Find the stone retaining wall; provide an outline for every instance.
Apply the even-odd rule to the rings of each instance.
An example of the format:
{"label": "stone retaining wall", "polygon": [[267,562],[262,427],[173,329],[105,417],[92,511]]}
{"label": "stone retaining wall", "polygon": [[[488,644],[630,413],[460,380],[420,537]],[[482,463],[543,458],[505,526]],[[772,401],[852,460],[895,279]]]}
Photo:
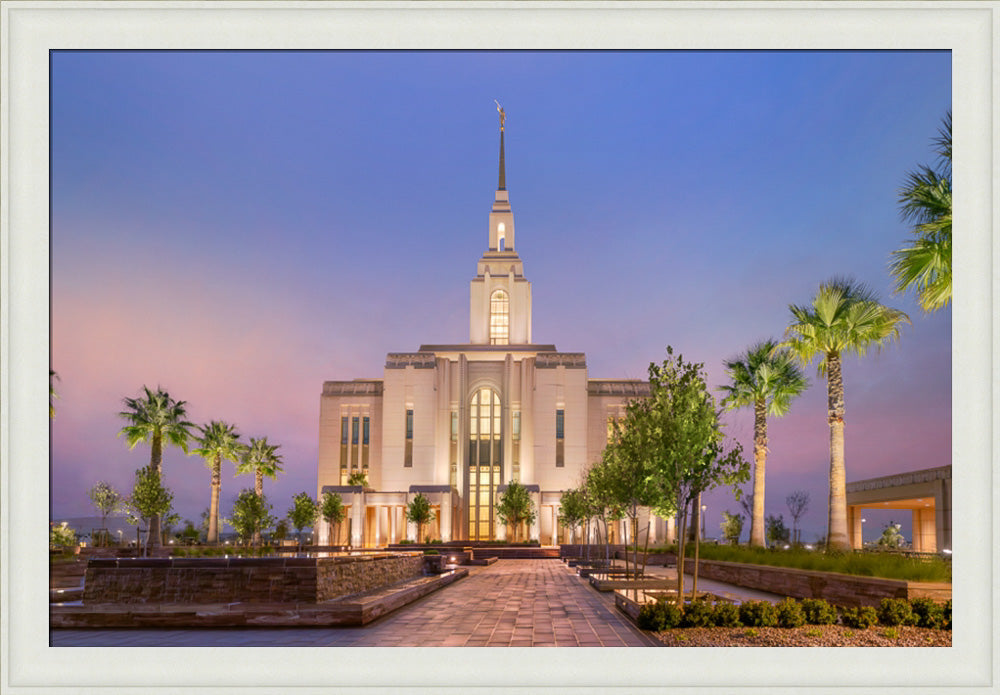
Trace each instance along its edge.
{"label": "stone retaining wall", "polygon": [[413,553],[404,554],[351,556],[340,558],[318,558],[317,563],[317,579],[315,601],[324,601],[346,595],[367,591],[399,582],[422,574],[424,563],[423,554]]}
{"label": "stone retaining wall", "polygon": [[[914,582],[902,580],[860,576],[838,573],[709,560],[700,560],[699,577],[796,598],[822,598],[833,604],[846,607],[873,606],[877,607],[883,598],[907,598],[927,597],[942,602],[951,598],[951,583]],[[689,559],[685,564],[685,573],[692,574],[694,561]]]}
{"label": "stone retaining wall", "polygon": [[390,555],[365,555],[325,558],[165,558],[143,559],[94,559],[89,563],[84,586],[84,603],[158,603],[213,604],[239,602],[262,603],[314,603],[387,585],[421,574],[423,561],[419,554],[394,554]]}

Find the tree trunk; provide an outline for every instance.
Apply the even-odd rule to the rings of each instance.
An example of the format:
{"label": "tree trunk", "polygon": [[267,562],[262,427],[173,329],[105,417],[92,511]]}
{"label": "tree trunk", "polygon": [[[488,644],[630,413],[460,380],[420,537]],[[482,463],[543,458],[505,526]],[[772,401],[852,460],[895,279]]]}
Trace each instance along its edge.
{"label": "tree trunk", "polygon": [[697,497],[691,501],[691,522],[688,528],[688,542],[694,542],[699,532],[700,524],[700,505]]}
{"label": "tree trunk", "polygon": [[765,474],[767,435],[766,412],[764,399],[760,398],[755,401],[754,408],[754,475],[750,539],[750,546],[764,547],[765,543]]}
{"label": "tree trunk", "polygon": [[651,523],[647,522],[645,543],[644,550],[644,554],[642,568],[642,572],[640,576],[643,576],[647,563],[648,556],[649,536],[650,536],[649,531],[650,524]]}
{"label": "tree trunk", "polygon": [[629,551],[628,524],[626,523],[623,528],[623,555],[624,561],[625,579],[628,580],[629,576]]}
{"label": "tree trunk", "polygon": [[[259,469],[255,471],[255,493],[259,499],[263,500],[263,474]],[[259,545],[261,542],[261,533],[259,529],[256,529],[253,535],[253,541],[255,545]]]}
{"label": "tree trunk", "polygon": [[211,484],[211,494],[209,511],[208,528],[206,539],[208,543],[218,543],[219,539],[218,516],[220,492],[221,492],[221,456],[217,455],[213,462]]}
{"label": "tree trunk", "polygon": [[829,509],[827,543],[829,549],[850,550],[847,523],[846,487],[846,472],[844,452],[844,392],[839,352],[827,354],[828,398],[828,418],[830,429],[830,442]]}
{"label": "tree trunk", "polygon": [[686,505],[683,504],[678,507],[681,511],[678,518],[679,526],[677,560],[676,566],[677,572],[677,600],[678,606],[682,606],[684,602],[684,564],[686,520]]}
{"label": "tree trunk", "polygon": [[[154,432],[151,445],[151,467],[158,475],[162,485],[162,435],[158,432]],[[161,547],[161,527],[159,515],[155,515],[150,518],[149,527],[149,532],[147,544],[148,548],[155,549]]]}
{"label": "tree trunk", "polygon": [[[692,600],[697,599],[698,593],[698,581],[699,561],[700,539],[700,534],[696,535],[694,556],[693,577],[693,581]],[[700,502],[700,493],[698,498]]]}

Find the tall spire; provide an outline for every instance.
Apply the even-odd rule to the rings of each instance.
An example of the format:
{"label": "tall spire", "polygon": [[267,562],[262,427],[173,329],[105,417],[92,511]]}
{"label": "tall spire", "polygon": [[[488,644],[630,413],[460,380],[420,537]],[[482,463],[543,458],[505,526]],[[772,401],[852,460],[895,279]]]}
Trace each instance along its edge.
{"label": "tall spire", "polygon": [[500,144],[499,167],[499,173],[498,190],[506,190],[505,183],[504,141],[504,129],[505,113],[502,107],[496,99],[496,101],[500,122]]}

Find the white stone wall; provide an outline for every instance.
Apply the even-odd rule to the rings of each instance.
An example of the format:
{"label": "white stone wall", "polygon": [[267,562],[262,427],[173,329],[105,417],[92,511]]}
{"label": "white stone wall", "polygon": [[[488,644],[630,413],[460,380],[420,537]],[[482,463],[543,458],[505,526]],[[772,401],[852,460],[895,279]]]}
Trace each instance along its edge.
{"label": "white stone wall", "polygon": [[[384,385],[382,423],[381,483],[379,489],[392,491],[408,489],[411,484],[434,484],[436,480],[435,461],[435,427],[437,416],[435,382],[437,370],[408,366],[402,369],[384,369]],[[406,438],[406,411],[409,407],[413,409],[413,440],[412,467],[404,467]]]}

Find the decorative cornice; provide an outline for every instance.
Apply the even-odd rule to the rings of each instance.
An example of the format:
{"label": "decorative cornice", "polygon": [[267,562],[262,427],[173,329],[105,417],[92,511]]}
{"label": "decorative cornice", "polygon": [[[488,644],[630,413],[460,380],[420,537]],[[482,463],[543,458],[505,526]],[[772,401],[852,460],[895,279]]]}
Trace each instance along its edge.
{"label": "decorative cornice", "polygon": [[599,396],[614,396],[647,397],[650,395],[650,387],[648,382],[639,380],[593,380],[588,380],[588,395]]}
{"label": "decorative cornice", "polygon": [[414,353],[388,353],[385,364],[385,368],[390,369],[401,369],[411,366],[415,368],[422,369],[434,368],[436,366],[435,355],[431,352],[422,351]]}
{"label": "decorative cornice", "polygon": [[481,344],[470,344],[442,344],[420,345],[420,353],[457,352],[509,352],[513,353],[526,352],[546,353],[555,351],[555,346],[550,344],[509,344],[503,345]]}
{"label": "decorative cornice", "polygon": [[569,368],[586,368],[586,359],[584,353],[552,352],[540,352],[536,355],[535,362],[536,368],[545,369],[555,368],[559,366],[563,366]]}
{"label": "decorative cornice", "polygon": [[850,493],[898,487],[920,483],[932,482],[936,480],[951,479],[952,465],[914,471],[853,482],[846,485],[846,492]]}
{"label": "decorative cornice", "polygon": [[383,392],[383,384],[382,380],[355,380],[351,381],[325,381],[323,387],[323,396],[359,395],[382,396]]}

